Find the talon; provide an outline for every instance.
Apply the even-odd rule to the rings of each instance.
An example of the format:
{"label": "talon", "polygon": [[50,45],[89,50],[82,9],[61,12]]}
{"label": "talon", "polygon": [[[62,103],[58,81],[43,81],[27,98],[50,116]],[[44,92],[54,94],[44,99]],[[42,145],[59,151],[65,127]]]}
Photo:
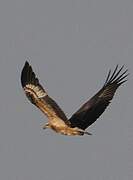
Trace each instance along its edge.
{"label": "talon", "polygon": [[42,125],[41,126],[42,129],[47,129],[49,126],[49,124],[47,123]]}
{"label": "talon", "polygon": [[84,132],[84,134],[91,135],[92,135],[92,134],[88,132]]}

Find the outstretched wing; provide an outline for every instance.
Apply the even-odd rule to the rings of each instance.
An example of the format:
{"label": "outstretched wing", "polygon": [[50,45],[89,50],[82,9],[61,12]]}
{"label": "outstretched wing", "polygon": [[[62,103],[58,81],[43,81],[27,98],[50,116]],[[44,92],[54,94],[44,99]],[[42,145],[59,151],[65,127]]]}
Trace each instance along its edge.
{"label": "outstretched wing", "polygon": [[101,90],[87,102],[70,118],[70,121],[72,125],[72,127],[78,127],[82,129],[85,129],[96,121],[97,119],[104,111],[109,104],[113,97],[118,87],[126,81],[128,80],[126,79],[125,79],[128,75],[127,71],[126,69],[123,73],[122,71],[124,66],[122,66],[119,70],[117,65],[114,71],[111,76],[111,69],[109,72],[105,83]]}
{"label": "outstretched wing", "polygon": [[62,119],[65,123],[69,123],[68,119],[67,118],[64,113],[54,100],[48,96],[48,95],[39,82],[39,81],[36,76],[32,69],[32,68],[27,61],[26,61],[21,74],[21,83],[26,95],[31,102],[32,103],[40,109],[49,119],[49,120],[56,119]]}

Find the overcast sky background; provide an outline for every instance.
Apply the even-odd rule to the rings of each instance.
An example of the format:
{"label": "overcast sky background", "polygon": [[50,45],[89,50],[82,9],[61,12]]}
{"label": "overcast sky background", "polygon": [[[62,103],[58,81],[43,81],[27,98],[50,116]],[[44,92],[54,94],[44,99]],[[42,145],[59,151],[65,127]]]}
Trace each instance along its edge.
{"label": "overcast sky background", "polygon": [[[0,5],[0,103],[0,179],[5,180],[75,180],[133,180],[133,119],[132,115],[133,111],[133,45],[133,0],[45,0],[1,0]],[[27,58],[39,78],[41,83],[49,93],[58,103],[69,117],[89,98],[95,94],[102,86],[106,77],[109,68],[115,68],[116,64],[125,65],[130,71],[129,81],[118,90],[110,106],[94,125],[88,129],[94,135],[79,137],[68,137],[57,134],[49,130],[42,130],[40,126],[47,120],[39,110],[29,103],[23,92],[20,82],[20,73]]]}

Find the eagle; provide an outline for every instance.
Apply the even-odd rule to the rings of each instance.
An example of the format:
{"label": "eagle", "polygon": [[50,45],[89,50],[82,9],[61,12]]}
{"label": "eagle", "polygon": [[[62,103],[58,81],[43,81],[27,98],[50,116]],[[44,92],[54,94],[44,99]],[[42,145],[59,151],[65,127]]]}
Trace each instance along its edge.
{"label": "eagle", "polygon": [[47,117],[49,122],[43,125],[42,126],[43,129],[49,128],[60,134],[72,136],[79,135],[81,136],[85,134],[90,135],[92,134],[85,130],[96,121],[99,117],[105,110],[111,101],[118,87],[122,84],[127,81],[127,76],[129,75],[128,70],[128,69],[123,70],[124,66],[124,65],[120,67],[116,66],[113,72],[109,71],[105,82],[101,89],[90,99],[84,104],[83,104],[77,112],[72,115],[70,119],[67,118],[65,114],[55,101],[48,95],[46,91],[40,83],[33,70],[30,64],[26,61],[21,73],[21,84],[24,91],[30,102],[40,109]]}

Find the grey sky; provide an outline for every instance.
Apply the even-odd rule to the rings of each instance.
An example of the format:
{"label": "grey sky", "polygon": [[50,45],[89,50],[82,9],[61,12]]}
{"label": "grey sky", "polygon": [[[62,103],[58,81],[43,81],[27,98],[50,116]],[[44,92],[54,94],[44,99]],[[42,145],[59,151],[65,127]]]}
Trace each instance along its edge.
{"label": "grey sky", "polygon": [[[133,1],[129,0],[44,0],[0,0],[0,81],[1,85],[0,92],[0,111],[1,115],[0,126],[0,179],[5,180],[66,180],[70,179],[75,180],[120,180],[133,180],[133,131],[132,112],[133,100],[132,96],[133,84],[132,76],[133,68]],[[43,131],[39,126],[48,120],[26,99],[20,84],[20,73],[27,57],[28,58],[41,82],[49,93],[58,103],[69,117],[90,97],[96,93],[102,86],[106,77],[109,68],[114,68],[117,63],[121,65],[125,64],[129,68],[130,74],[129,81],[118,90],[110,106],[95,124],[91,126],[89,130],[94,136],[72,137],[68,137],[56,134],[49,130]]]}

